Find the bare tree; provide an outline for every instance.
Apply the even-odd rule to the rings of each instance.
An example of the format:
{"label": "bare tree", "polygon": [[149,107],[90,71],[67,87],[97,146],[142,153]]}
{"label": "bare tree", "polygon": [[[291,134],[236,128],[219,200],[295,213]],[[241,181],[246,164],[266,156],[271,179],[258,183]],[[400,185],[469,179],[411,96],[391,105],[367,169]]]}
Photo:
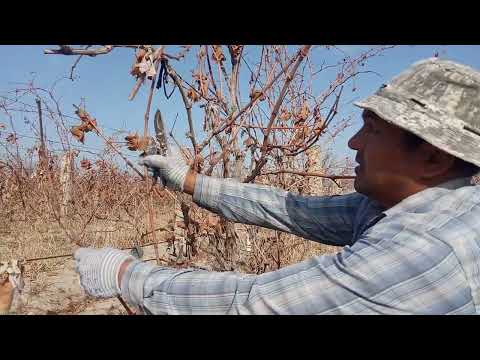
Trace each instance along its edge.
{"label": "bare tree", "polygon": [[[337,136],[338,131],[331,128],[333,124],[348,126],[348,119],[338,117],[346,85],[352,85],[354,91],[356,77],[372,71],[362,70],[369,59],[382,53],[391,46],[373,47],[354,57],[341,54],[339,60],[330,64],[312,54],[324,51],[336,51],[334,46],[278,46],[208,45],[182,46],[176,50],[171,46],[133,45],[113,45],[89,46],[85,48],[62,45],[55,49],[46,49],[45,54],[79,55],[72,67],[71,75],[82,56],[103,56],[118,48],[133,48],[134,56],[130,75],[137,79],[129,97],[133,100],[143,84],[150,88],[145,114],[144,136],[131,136],[137,146],[130,146],[131,150],[140,151],[148,138],[148,126],[152,94],[163,86],[166,104],[172,96],[181,98],[186,112],[179,118],[189,127],[185,139],[177,139],[170,132],[171,139],[181,147],[192,168],[201,173],[248,182],[261,182],[294,191],[303,191],[307,178],[318,177],[332,181],[338,186],[351,176],[346,172],[334,173],[312,171],[312,152],[323,135]],[[205,213],[193,206],[181,194],[170,194],[178,203],[176,211],[184,222],[185,254],[188,258],[197,251],[199,234],[206,236],[215,256],[219,261],[219,268],[234,269],[240,260],[238,227],[222,219],[214,220]],[[195,60],[190,74],[180,74],[176,65],[186,59]],[[332,72],[336,75],[320,90],[314,85],[319,77]],[[282,264],[280,246],[282,235],[277,234],[274,242],[277,246],[276,263],[279,268]],[[174,85],[175,92],[166,91],[166,82]],[[149,210],[150,230],[154,228],[152,211]],[[203,113],[202,118],[194,118],[194,109]]]}

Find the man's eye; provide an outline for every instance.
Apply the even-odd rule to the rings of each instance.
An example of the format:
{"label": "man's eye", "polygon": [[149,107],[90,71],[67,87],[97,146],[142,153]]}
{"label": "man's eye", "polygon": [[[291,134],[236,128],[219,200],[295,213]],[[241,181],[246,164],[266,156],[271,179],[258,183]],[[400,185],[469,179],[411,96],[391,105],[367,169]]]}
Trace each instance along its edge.
{"label": "man's eye", "polygon": [[378,129],[377,129],[373,126],[370,124],[365,124],[364,127],[366,131],[366,132],[374,134],[378,134],[379,133]]}

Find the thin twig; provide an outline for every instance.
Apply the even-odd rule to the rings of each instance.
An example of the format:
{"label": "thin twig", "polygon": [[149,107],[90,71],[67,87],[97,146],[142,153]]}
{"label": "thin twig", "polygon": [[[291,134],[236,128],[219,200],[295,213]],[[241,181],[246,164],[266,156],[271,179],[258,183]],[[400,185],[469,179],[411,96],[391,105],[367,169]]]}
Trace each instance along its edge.
{"label": "thin twig", "polygon": [[[71,69],[69,78],[73,81],[74,81],[73,74],[74,70],[81,59],[84,55],[80,55],[76,60],[72,66]],[[89,45],[85,47],[85,50],[92,46],[90,45]]]}
{"label": "thin twig", "polygon": [[314,177],[318,177],[332,179],[332,180],[355,179],[355,176],[345,175],[330,175],[314,172],[307,172],[288,170],[276,170],[278,171],[274,171],[264,172],[259,175],[273,175],[285,173],[298,175],[308,177],[306,176]]}
{"label": "thin twig", "polygon": [[212,84],[215,90],[215,94],[217,94],[218,91],[217,88],[213,75],[212,69],[211,67],[211,63],[209,58],[208,45],[205,45],[205,49],[206,53],[207,63]]}
{"label": "thin twig", "polygon": [[146,76],[144,75],[146,74],[142,74],[137,80],[137,81],[128,98],[129,101],[132,101],[135,97],[144,81]]}
{"label": "thin twig", "polygon": [[185,92],[175,71],[171,66],[167,64],[167,69],[168,73],[175,83],[179,90],[181,94],[187,114],[187,118],[189,126],[189,133],[188,137],[189,137],[192,143],[194,151],[195,157],[198,153],[196,138],[193,123],[191,110],[192,106],[185,93]]}
{"label": "thin twig", "polygon": [[[50,256],[33,258],[25,259],[22,261],[29,262],[33,262],[47,260],[58,258],[69,258],[67,257],[73,258],[74,254],[73,253],[69,253],[69,254],[56,255]],[[148,243],[146,244],[138,245],[139,247],[144,248],[146,247],[156,245],[153,243]],[[135,248],[136,246],[134,247],[130,247],[122,248],[118,249],[124,251],[127,250],[131,250]],[[160,229],[155,229],[158,230],[162,230],[166,228],[158,228]],[[144,261],[149,261],[147,260],[141,260]],[[165,231],[169,231],[171,230],[167,230]],[[163,241],[166,242],[168,241]]]}
{"label": "thin twig", "polygon": [[293,78],[300,64],[307,54],[311,46],[312,45],[306,45],[300,49],[295,57],[295,63],[290,73],[289,73],[278,98],[275,104],[268,123],[267,129],[264,135],[264,140],[261,149],[261,155],[259,160],[256,164],[256,166],[252,172],[243,182],[250,182],[260,173],[261,169],[266,163],[266,155],[268,147],[269,141],[269,137],[273,123],[277,117],[278,112],[285,96],[289,85]]}
{"label": "thin twig", "polygon": [[185,45],[183,50],[177,55],[172,55],[165,53],[163,54],[166,58],[173,59],[178,61],[185,57],[186,53],[191,49],[191,45]]}
{"label": "thin twig", "polygon": [[[253,106],[257,101],[258,97],[251,99],[248,104],[245,105],[239,112],[234,115],[232,114],[229,119],[227,118],[222,126],[212,132],[205,141],[202,142],[199,146],[199,153],[210,143],[211,139],[223,131],[234,123],[236,119],[237,119],[241,116]],[[297,57],[293,57],[282,69],[279,73],[275,76],[265,85],[261,91],[264,95],[268,91],[279,78],[286,72],[287,72],[290,67],[295,61]]]}
{"label": "thin twig", "polygon": [[231,59],[232,68],[231,72],[230,85],[230,90],[232,101],[236,106],[237,111],[240,107],[240,106],[237,94],[238,86],[238,76],[240,64],[240,60],[243,52],[243,46],[241,47],[237,58],[235,54],[231,45],[228,46],[229,50]]}
{"label": "thin twig", "polygon": [[[292,127],[284,126],[273,126],[272,125],[271,130],[296,130],[304,128],[308,128],[309,129],[315,126],[315,124],[311,124],[313,125],[300,125]],[[266,130],[268,128],[265,126],[251,125],[239,123],[239,124],[236,123],[231,125],[237,126],[242,128],[246,128]]]}
{"label": "thin twig", "polygon": [[314,136],[307,139],[306,143],[300,150],[294,151],[290,151],[289,147],[284,147],[287,151],[286,156],[296,156],[306,151],[310,148],[316,143],[320,136],[328,126],[331,122],[338,112],[338,107],[339,101],[343,90],[343,86],[337,95],[334,103],[330,109],[328,114],[322,127],[319,132],[317,132]]}
{"label": "thin twig", "polygon": [[74,55],[83,55],[94,56],[101,55],[109,53],[116,47],[128,47],[137,48],[139,45],[106,45],[102,47],[90,50],[86,49],[76,49],[71,47],[67,45],[59,45],[60,49],[45,49],[43,54],[51,54]]}

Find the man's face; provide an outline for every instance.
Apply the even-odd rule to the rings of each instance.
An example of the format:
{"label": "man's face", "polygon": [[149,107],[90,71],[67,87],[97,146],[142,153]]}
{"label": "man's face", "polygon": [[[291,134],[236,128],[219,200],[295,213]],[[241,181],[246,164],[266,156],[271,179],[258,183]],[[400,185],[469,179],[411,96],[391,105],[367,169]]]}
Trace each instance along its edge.
{"label": "man's face", "polygon": [[356,158],[358,165],[355,169],[356,176],[354,186],[356,191],[377,200],[381,201],[393,195],[396,191],[401,192],[415,177],[418,165],[413,152],[408,150],[405,143],[404,130],[388,123],[369,111],[364,111],[362,117],[364,122],[362,128],[350,139],[348,144],[350,148],[357,151]]}

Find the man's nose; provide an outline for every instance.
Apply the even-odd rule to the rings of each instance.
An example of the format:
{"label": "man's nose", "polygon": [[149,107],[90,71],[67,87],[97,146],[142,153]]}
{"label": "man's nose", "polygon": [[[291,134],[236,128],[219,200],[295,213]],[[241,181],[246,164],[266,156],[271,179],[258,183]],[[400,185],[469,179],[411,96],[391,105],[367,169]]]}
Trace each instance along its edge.
{"label": "man's nose", "polygon": [[360,132],[361,132],[360,130],[352,136],[348,142],[348,146],[353,150],[359,150],[361,146],[361,136]]}

